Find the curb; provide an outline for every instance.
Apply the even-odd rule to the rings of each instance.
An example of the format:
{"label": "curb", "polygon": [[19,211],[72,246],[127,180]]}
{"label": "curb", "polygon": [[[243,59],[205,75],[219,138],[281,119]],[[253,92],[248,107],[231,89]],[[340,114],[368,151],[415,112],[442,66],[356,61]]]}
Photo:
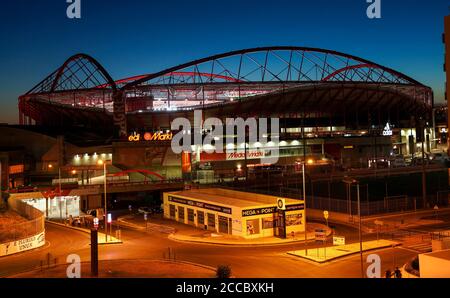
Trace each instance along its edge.
{"label": "curb", "polygon": [[[211,271],[215,273],[217,269],[213,267],[206,265],[196,263],[187,261],[179,260],[156,259],[155,259],[143,259],[143,261],[151,261],[167,263],[177,263],[189,265],[198,267],[206,269]],[[41,270],[41,266],[36,266],[38,267],[31,268],[28,270],[26,270],[19,272],[7,275],[4,275],[1,277],[6,278],[13,278],[18,275],[24,274],[36,271]],[[142,259],[121,259],[103,260],[99,259],[99,263],[101,262],[134,261],[138,261]],[[62,266],[67,266],[67,264],[59,264],[56,266],[50,268],[54,268]],[[83,261],[85,262],[81,262],[81,264],[88,264],[91,262]]]}
{"label": "curb", "polygon": [[[195,239],[182,239],[176,238],[175,234],[170,234],[167,238],[173,241],[188,243],[192,243],[208,245],[216,245],[232,247],[256,247],[261,246],[259,247],[277,246],[288,245],[300,243],[304,243],[304,239],[299,240],[301,239],[290,241],[285,242],[263,243],[228,243],[220,242],[206,241]],[[316,237],[308,237],[306,241],[309,242],[314,241]],[[328,238],[331,234],[331,230],[330,232],[327,236]]]}
{"label": "curb", "polygon": [[[327,260],[319,261],[314,260],[301,256],[289,252],[285,253],[294,257],[301,258],[301,259],[315,263],[322,264],[330,262],[335,260],[353,256],[353,255],[358,254],[361,252],[357,251],[348,254],[331,258]],[[363,253],[372,251],[377,250],[385,249],[388,248],[392,248],[392,245],[385,245],[387,246],[383,246],[375,248],[364,250],[363,249]],[[396,247],[401,245],[402,244],[398,243],[394,245]]]}

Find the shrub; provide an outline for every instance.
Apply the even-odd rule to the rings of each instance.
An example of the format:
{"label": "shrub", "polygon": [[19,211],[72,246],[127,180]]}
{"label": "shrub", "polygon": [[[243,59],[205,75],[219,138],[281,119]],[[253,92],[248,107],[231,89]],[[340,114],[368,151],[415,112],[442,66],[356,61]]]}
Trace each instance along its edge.
{"label": "shrub", "polygon": [[227,265],[219,265],[217,268],[216,276],[221,279],[230,278],[231,276],[231,268]]}

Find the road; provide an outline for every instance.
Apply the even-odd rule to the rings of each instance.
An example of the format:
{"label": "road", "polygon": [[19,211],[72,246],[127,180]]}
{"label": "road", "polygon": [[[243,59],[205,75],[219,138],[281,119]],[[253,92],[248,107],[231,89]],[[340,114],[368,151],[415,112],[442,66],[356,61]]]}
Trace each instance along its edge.
{"label": "road", "polygon": [[[231,266],[234,276],[246,278],[295,277],[360,277],[359,254],[322,265],[318,265],[286,254],[287,251],[304,248],[304,244],[288,244],[279,246],[261,247],[235,247],[175,242],[167,238],[167,234],[156,232],[145,232],[122,228],[122,237],[124,244],[99,246],[99,259],[161,259],[167,255],[170,246],[172,256],[179,260],[188,261],[215,267],[220,264],[226,264]],[[46,264],[47,256],[50,252],[52,261],[56,258],[58,264],[65,263],[66,257],[71,254],[78,254],[82,261],[90,261],[89,235],[85,233],[63,227],[47,224],[47,239],[49,243],[43,248],[9,257],[0,258],[0,276],[5,276],[39,267],[42,261]],[[402,265],[418,253],[398,248],[390,248],[376,252],[382,259],[382,271]],[[337,233],[347,236],[350,242],[357,240],[355,229],[343,226],[336,226]],[[316,243],[309,243],[310,248],[317,247]],[[374,235],[365,237],[372,239]]]}

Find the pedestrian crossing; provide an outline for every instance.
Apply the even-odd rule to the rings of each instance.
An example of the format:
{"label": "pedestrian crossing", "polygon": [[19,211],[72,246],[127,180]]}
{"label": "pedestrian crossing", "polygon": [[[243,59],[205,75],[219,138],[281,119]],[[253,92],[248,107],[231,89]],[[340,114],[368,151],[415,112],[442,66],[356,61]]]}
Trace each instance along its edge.
{"label": "pedestrian crossing", "polygon": [[428,234],[421,233],[404,230],[399,230],[394,233],[392,237],[396,240],[402,243],[401,248],[405,249],[419,253],[426,253],[432,251],[432,246],[431,239]]}
{"label": "pedestrian crossing", "polygon": [[429,243],[420,243],[405,245],[401,246],[407,249],[415,251],[421,253],[427,253],[432,251],[432,246],[431,242]]}

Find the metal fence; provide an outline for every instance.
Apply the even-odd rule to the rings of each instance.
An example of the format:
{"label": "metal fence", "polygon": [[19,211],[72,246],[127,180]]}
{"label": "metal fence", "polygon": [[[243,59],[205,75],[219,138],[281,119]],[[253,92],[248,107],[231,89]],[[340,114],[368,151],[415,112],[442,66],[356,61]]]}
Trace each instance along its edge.
{"label": "metal fence", "polygon": [[25,203],[18,199],[10,199],[8,203],[10,210],[14,211],[26,219],[27,220],[19,223],[5,225],[0,224],[1,237],[0,238],[0,243],[2,243],[19,240],[33,236],[39,234],[43,232],[45,228],[45,217],[43,213],[37,209]]}
{"label": "metal fence", "polygon": [[[450,192],[446,191],[427,196],[427,206],[424,206],[423,198],[421,197],[398,196],[394,197],[387,197],[380,201],[373,201],[361,200],[361,215],[365,216],[389,213],[412,211],[420,210],[426,208],[433,208],[434,206],[443,207],[449,207]],[[307,194],[306,201],[308,209],[312,209],[325,210],[352,215],[358,215],[358,205],[356,198],[352,197],[351,200],[334,199],[329,197],[324,197],[312,196]],[[286,197],[296,199],[302,199],[302,193],[298,189],[281,187],[277,190],[247,189],[229,188],[237,190],[254,192],[268,195]]]}

